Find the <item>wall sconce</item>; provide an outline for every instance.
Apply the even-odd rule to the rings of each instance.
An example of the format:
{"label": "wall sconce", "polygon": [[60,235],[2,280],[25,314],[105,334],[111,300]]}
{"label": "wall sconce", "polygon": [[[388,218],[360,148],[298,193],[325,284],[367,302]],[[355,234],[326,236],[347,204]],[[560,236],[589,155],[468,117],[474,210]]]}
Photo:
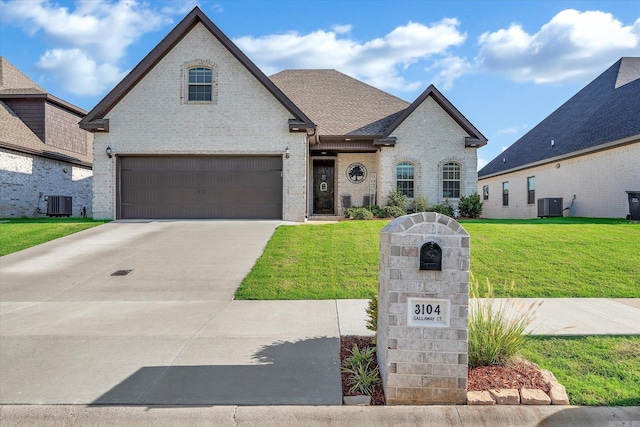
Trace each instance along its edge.
{"label": "wall sconce", "polygon": [[290,151],[289,147],[286,147],[285,152],[285,158],[288,159],[290,158]]}
{"label": "wall sconce", "polygon": [[113,154],[112,155],[112,150],[110,146],[109,145],[106,149],[106,153],[108,157],[108,158],[112,158]]}

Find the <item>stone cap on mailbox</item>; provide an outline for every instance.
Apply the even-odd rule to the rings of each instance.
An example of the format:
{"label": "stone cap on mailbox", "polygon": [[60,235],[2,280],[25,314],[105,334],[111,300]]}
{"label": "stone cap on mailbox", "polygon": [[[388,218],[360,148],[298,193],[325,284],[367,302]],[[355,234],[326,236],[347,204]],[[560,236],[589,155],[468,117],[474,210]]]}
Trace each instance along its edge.
{"label": "stone cap on mailbox", "polygon": [[434,212],[422,212],[396,218],[385,226],[381,231],[381,233],[391,234],[395,233],[406,234],[432,234],[469,236],[466,230],[455,220],[445,215]]}

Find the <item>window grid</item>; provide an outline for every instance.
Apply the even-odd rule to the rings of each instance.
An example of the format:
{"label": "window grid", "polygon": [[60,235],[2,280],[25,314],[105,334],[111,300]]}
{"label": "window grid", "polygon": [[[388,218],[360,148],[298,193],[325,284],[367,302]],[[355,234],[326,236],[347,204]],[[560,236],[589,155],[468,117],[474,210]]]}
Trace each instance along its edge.
{"label": "window grid", "polygon": [[460,185],[461,169],[459,163],[446,163],[443,167],[443,197],[450,198],[460,198]]}
{"label": "window grid", "polygon": [[414,165],[410,163],[406,162],[402,162],[397,165],[396,169],[396,173],[397,191],[400,192],[410,198],[414,198]]}
{"label": "window grid", "polygon": [[212,101],[212,71],[210,68],[200,67],[189,69],[188,76],[188,101]]}

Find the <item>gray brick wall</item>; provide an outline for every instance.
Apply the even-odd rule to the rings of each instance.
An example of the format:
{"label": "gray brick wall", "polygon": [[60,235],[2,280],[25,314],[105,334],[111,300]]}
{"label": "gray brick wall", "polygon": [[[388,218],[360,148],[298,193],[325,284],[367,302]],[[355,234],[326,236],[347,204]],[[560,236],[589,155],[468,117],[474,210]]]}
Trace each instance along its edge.
{"label": "gray brick wall", "polygon": [[[388,405],[416,404],[462,404],[466,402],[468,351],[468,310],[470,239],[468,233],[454,220],[446,216],[434,213],[419,213],[398,218],[383,228],[380,235],[380,247],[377,348],[379,365]],[[408,318],[408,298],[424,298],[434,300],[447,300],[449,307],[448,326],[433,327],[411,325]],[[436,242],[442,249],[442,271],[420,270],[419,252],[422,245],[430,240]]]}
{"label": "gray brick wall", "polygon": [[[381,152],[379,196],[384,200],[390,191],[395,190],[396,164],[405,161],[413,162],[416,167],[415,189],[416,195],[426,195],[431,205],[443,201],[442,186],[442,165],[451,160],[461,164],[461,194],[466,195],[472,194],[477,188],[477,148],[465,147],[465,137],[469,136],[433,98],[428,98],[390,135],[398,138],[395,147],[383,147]],[[450,199],[452,203],[457,206],[457,199]]]}
{"label": "gray brick wall", "polygon": [[[282,155],[288,146],[291,158],[283,160],[283,220],[300,221],[305,220],[307,157],[306,136],[302,133],[289,133],[287,120],[293,117],[219,42],[203,25],[199,24],[181,40],[106,116],[110,121],[110,132],[96,134],[94,149],[94,214],[96,218],[115,218],[116,196],[115,186],[116,158],[108,159],[104,151],[109,145],[117,155],[182,154],[222,155],[226,154],[269,155]],[[218,86],[217,103],[183,103],[184,73],[182,68],[196,60],[210,61],[218,69]]]}
{"label": "gray brick wall", "polygon": [[0,217],[24,217],[41,216],[46,214],[46,203],[43,196],[54,195],[69,196],[73,197],[73,216],[80,216],[82,208],[86,207],[88,216],[92,215],[91,207],[92,203],[91,189],[92,185],[92,169],[72,165],[66,162],[35,156],[4,149],[0,149]]}

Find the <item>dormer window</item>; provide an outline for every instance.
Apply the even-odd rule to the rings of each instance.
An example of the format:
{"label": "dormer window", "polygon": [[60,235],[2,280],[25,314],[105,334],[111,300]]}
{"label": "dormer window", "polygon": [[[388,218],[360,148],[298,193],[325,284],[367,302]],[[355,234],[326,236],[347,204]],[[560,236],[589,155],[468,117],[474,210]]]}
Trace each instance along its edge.
{"label": "dormer window", "polygon": [[213,81],[212,76],[212,69],[205,67],[196,67],[188,70],[188,101],[193,102],[199,102],[197,101],[212,102],[212,85]]}

